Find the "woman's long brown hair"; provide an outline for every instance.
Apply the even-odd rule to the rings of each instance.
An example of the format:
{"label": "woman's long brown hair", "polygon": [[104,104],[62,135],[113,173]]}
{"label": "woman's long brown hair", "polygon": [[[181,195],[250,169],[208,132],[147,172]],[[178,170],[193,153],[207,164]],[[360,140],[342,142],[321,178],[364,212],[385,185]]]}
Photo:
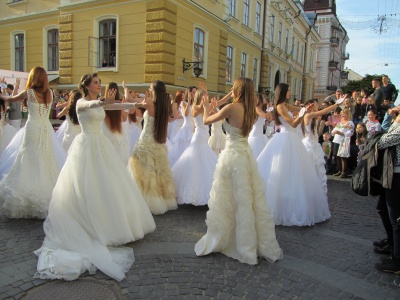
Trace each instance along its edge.
{"label": "woman's long brown hair", "polygon": [[171,107],[169,97],[166,92],[166,88],[165,84],[161,81],[157,80],[152,83],[153,88],[154,92],[154,97],[153,102],[155,107],[154,134],[154,138],[156,142],[164,144],[166,142],[168,121]]}
{"label": "woman's long brown hair", "polygon": [[282,103],[286,102],[286,96],[289,89],[289,85],[285,83],[279,83],[276,88],[275,90],[274,107],[273,113],[276,126],[277,125],[281,125],[281,123],[279,119],[279,115],[277,109],[277,105]]}
{"label": "woman's long brown hair", "polygon": [[[110,129],[113,133],[115,132],[122,133],[122,125],[121,110],[105,110],[105,114],[106,114],[105,120]],[[116,91],[115,99],[120,101],[120,96],[117,83],[113,82],[111,82],[106,85],[104,95],[108,95],[107,94],[110,89],[115,89]]]}
{"label": "woman's long brown hair", "polygon": [[251,79],[243,77],[235,79],[233,87],[234,97],[233,103],[242,103],[244,107],[244,116],[243,125],[241,130],[241,134],[245,137],[248,136],[254,124],[257,119],[257,116],[255,104],[256,104],[254,94],[254,85]]}
{"label": "woman's long brown hair", "polygon": [[41,94],[42,94],[43,100],[46,105],[47,106],[51,101],[50,93],[48,79],[47,74],[44,68],[38,66],[36,67],[35,67],[30,71],[26,85],[26,89],[33,89],[36,93]]}

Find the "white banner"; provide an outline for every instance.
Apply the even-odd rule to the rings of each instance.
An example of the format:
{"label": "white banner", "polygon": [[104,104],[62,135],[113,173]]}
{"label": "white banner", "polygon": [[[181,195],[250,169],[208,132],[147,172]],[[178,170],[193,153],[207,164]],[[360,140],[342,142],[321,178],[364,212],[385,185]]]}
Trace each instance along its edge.
{"label": "white banner", "polygon": [[20,83],[19,92],[20,92],[24,90],[28,79],[29,73],[25,72],[12,71],[8,70],[4,70],[0,69],[0,78],[3,78],[4,76],[6,84],[10,84],[15,85],[16,78],[20,78],[21,79]]}

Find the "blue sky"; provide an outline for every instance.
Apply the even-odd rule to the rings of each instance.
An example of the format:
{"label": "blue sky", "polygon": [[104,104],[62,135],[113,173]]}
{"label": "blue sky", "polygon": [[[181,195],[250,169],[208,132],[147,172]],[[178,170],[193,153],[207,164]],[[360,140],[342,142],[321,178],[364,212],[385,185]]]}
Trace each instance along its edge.
{"label": "blue sky", "polygon": [[344,21],[343,25],[347,32],[350,40],[345,51],[350,53],[350,59],[346,62],[345,67],[349,68],[363,76],[366,74],[387,74],[396,87],[400,89],[400,0],[336,0],[337,16],[341,19],[353,22],[365,22],[374,20],[380,16],[385,15],[389,18],[394,21],[392,28],[385,33],[379,34],[374,32],[369,28],[358,30],[350,28],[350,24],[346,26]]}

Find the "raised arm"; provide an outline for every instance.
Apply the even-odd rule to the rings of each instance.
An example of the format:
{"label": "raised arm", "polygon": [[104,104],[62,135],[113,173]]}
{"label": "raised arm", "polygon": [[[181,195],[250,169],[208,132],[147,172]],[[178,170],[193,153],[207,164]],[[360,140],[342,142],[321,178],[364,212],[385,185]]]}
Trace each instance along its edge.
{"label": "raised arm", "polygon": [[217,106],[218,107],[224,104],[232,97],[232,92],[233,94],[232,89],[228,94],[223,97],[222,99],[218,100],[216,104]]}
{"label": "raised arm", "polygon": [[57,118],[60,118],[68,114],[69,110],[69,107],[64,107],[61,112],[57,114]]}
{"label": "raised arm", "polygon": [[22,91],[22,92],[15,96],[5,96],[1,94],[0,97],[2,99],[8,102],[16,102],[25,100],[27,98],[27,94],[26,90]]}
{"label": "raised arm", "polygon": [[[289,111],[287,105],[283,103],[282,103],[278,105],[277,105],[276,109],[279,114],[291,127],[295,128],[302,122],[304,115],[300,116],[295,119],[294,119],[289,115]],[[309,110],[310,106],[311,108],[313,104],[311,104],[307,106],[306,111]]]}

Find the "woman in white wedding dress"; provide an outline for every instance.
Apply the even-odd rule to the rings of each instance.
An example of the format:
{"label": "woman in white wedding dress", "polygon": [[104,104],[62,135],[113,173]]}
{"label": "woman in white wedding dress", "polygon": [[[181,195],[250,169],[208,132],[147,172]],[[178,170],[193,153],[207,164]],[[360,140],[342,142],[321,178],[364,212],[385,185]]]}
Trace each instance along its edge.
{"label": "woman in white wedding dress", "polygon": [[256,159],[262,151],[268,142],[268,138],[263,132],[266,119],[269,121],[273,118],[270,112],[264,112],[262,108],[265,103],[266,105],[266,99],[263,98],[261,94],[258,94],[256,98],[257,100],[256,111],[258,116],[257,120],[254,124],[252,129],[249,135],[248,141],[251,148]]}
{"label": "woman in white wedding dress", "polygon": [[228,104],[215,114],[210,116],[211,107],[207,100],[203,102],[204,110],[203,120],[205,125],[225,119],[224,126],[227,133],[227,141],[225,149],[220,154],[216,168],[209,203],[206,222],[207,226],[207,232],[195,245],[196,256],[201,256],[216,252],[222,253],[243,263],[254,265],[258,262],[257,257],[262,257],[271,262],[283,258],[283,254],[276,239],[275,230],[275,225],[268,209],[266,202],[265,187],[258,171],[258,167],[247,141],[247,137],[256,119],[256,115],[254,99],[254,86],[251,80],[247,78],[239,78],[234,81],[233,92],[234,100],[232,104]]}
{"label": "woman in white wedding dress", "polygon": [[172,140],[172,145],[171,149],[168,154],[169,159],[171,167],[174,165],[179,158],[189,145],[193,136],[194,126],[192,115],[192,108],[191,108],[193,101],[191,94],[188,88],[185,92],[184,102],[183,100],[180,105],[183,119],[183,124]]}
{"label": "woman in white wedding dress", "polygon": [[[288,85],[284,83],[279,83],[275,92],[274,111],[275,123],[281,126],[280,133],[274,135],[257,159],[260,172],[263,177],[266,184],[267,194],[267,203],[273,216],[274,220],[277,225],[296,226],[309,226],[326,220],[330,218],[330,214],[327,201],[321,201],[321,199],[326,199],[326,197],[316,173],[313,163],[297,132],[297,126],[303,121],[304,111],[310,112],[313,105],[309,105],[300,112],[301,108],[285,103],[290,97],[290,90]],[[294,120],[289,110],[300,110],[298,118]]]}
{"label": "woman in white wedding dress", "polygon": [[318,141],[318,137],[316,131],[316,118],[325,115],[338,107],[343,102],[344,98],[340,98],[334,105],[329,106],[322,110],[318,110],[318,101],[314,99],[306,102],[306,105],[313,104],[312,111],[306,114],[305,113],[303,124],[304,137],[302,141],[311,159],[314,164],[315,170],[319,179],[325,195],[325,198],[320,201],[328,201],[327,196],[327,180],[325,164],[324,153],[320,143]]}
{"label": "woman in white wedding dress", "polygon": [[17,132],[16,128],[6,123],[5,112],[5,103],[3,99],[0,99],[0,155],[2,154],[4,150],[8,145],[11,141]]}
{"label": "woman in white wedding dress", "polygon": [[139,140],[136,144],[128,163],[130,174],[136,181],[150,209],[153,214],[162,214],[169,210],[177,209],[175,188],[170,166],[167,155],[167,147],[165,143],[167,139],[167,130],[169,114],[169,99],[166,92],[166,85],[161,81],[156,81],[151,83],[149,90],[151,97],[146,97],[144,102],[137,104],[141,107],[147,108],[144,114],[144,127]]}
{"label": "woman in white wedding dress", "polygon": [[79,90],[71,91],[68,102],[68,106],[64,107],[63,110],[56,116],[59,118],[65,115],[67,116],[63,124],[66,123],[65,129],[63,135],[62,144],[65,150],[68,151],[75,137],[81,132],[81,128],[79,122],[76,111],[76,104],[78,100],[82,98],[82,94]]}
{"label": "woman in white wedding dress", "polygon": [[117,110],[133,108],[134,103],[114,103],[115,91],[111,90],[106,99],[96,100],[101,91],[101,84],[97,74],[87,74],[82,77],[80,87],[84,92],[85,97],[79,100],[77,104],[77,113],[82,129],[82,133],[76,137],[70,149],[67,160],[62,170],[52,195],[48,216],[44,223],[44,231],[46,235],[42,247],[35,252],[38,258],[36,278],[73,280],[86,271],[92,274],[98,269],[118,281],[122,280],[134,261],[133,250],[128,247],[116,247],[142,238],[146,234],[155,230],[154,220],[136,184],[119,158],[110,142],[102,133],[101,124],[105,116],[105,109]]}
{"label": "woman in white wedding dress", "polygon": [[[16,96],[8,97],[0,96],[7,101],[21,101],[27,98],[27,103],[29,114],[24,130],[23,139],[11,168],[5,172],[0,182],[0,207],[3,212],[3,214],[11,218],[46,218],[52,191],[56,183],[60,171],[66,159],[66,153],[57,139],[48,117],[52,104],[52,94],[48,86],[48,81],[46,71],[40,67],[36,67],[31,70],[28,78],[26,89]],[[14,156],[10,153],[10,157],[1,156],[3,160],[14,160]]]}
{"label": "woman in white wedding dress", "polygon": [[178,204],[191,204],[197,206],[208,204],[215,169],[218,159],[218,157],[208,144],[209,132],[208,125],[203,125],[203,112],[202,99],[205,93],[202,89],[197,89],[194,98],[192,114],[195,124],[195,130],[190,144],[182,154],[172,168],[172,175],[174,180]]}

